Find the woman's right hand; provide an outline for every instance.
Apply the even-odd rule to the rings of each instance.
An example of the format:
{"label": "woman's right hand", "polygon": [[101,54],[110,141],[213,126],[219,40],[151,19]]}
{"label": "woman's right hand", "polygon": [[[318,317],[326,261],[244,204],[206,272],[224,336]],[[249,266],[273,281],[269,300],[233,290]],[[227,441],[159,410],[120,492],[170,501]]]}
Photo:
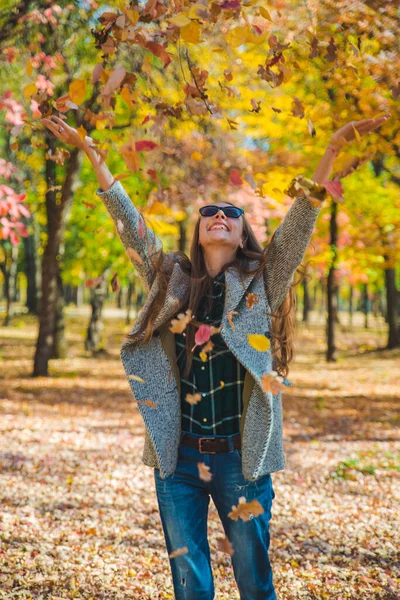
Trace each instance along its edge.
{"label": "woman's right hand", "polygon": [[83,141],[77,130],[70,126],[57,116],[52,115],[48,118],[42,118],[41,121],[57,138],[66,143],[75,147],[85,150],[90,144],[91,138],[87,136]]}

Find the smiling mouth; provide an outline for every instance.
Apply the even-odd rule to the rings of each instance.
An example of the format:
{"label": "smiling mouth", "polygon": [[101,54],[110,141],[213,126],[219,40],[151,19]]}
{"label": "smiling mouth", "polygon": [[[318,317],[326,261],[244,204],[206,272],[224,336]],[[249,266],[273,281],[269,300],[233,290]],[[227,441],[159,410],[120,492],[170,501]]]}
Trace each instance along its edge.
{"label": "smiling mouth", "polygon": [[219,229],[228,231],[228,228],[224,225],[220,224],[222,225],[215,225],[210,228],[210,231],[213,230]]}

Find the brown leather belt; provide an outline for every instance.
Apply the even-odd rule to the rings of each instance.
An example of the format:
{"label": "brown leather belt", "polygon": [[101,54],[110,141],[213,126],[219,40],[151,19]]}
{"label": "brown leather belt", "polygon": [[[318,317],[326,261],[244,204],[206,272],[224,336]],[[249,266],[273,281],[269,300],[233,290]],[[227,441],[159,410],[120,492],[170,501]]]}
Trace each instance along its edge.
{"label": "brown leather belt", "polygon": [[[196,437],[185,433],[181,442],[181,444],[197,449],[202,454],[213,454],[223,452],[229,452],[229,442],[228,438]],[[232,437],[234,449],[241,449],[241,442],[240,433]]]}

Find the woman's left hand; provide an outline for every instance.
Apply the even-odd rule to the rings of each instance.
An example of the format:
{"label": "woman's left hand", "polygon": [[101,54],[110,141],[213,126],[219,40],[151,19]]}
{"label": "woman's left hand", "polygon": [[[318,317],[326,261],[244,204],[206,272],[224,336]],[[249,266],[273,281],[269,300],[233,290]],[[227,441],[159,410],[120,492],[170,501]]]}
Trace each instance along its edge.
{"label": "woman's left hand", "polygon": [[350,122],[343,126],[333,134],[330,140],[329,145],[339,150],[346,144],[356,139],[355,128],[360,136],[371,132],[379,127],[388,120],[391,115],[392,114],[388,113],[385,115],[375,119],[366,119]]}

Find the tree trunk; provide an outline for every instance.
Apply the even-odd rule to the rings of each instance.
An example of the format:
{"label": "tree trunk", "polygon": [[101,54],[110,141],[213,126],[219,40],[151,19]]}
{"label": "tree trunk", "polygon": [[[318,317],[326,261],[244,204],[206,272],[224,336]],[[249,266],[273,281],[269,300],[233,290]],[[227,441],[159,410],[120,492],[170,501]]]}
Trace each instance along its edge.
{"label": "tree trunk", "polygon": [[368,290],[368,283],[365,283],[363,287],[363,302],[364,322],[364,329],[368,329],[369,325],[368,320],[369,307]]}
{"label": "tree trunk", "polygon": [[54,343],[51,358],[58,359],[67,357],[67,345],[65,333],[65,329],[64,308],[65,304],[63,284],[60,270],[58,267],[57,278],[57,293],[55,305],[55,316],[54,339]]}
{"label": "tree trunk", "polygon": [[30,314],[37,315],[39,306],[38,289],[38,278],[37,259],[38,257],[36,239],[36,233],[33,233],[23,239],[25,254],[25,272],[27,280],[27,291],[26,306]]}
{"label": "tree trunk", "polygon": [[[55,189],[49,190],[57,185],[56,176],[56,166],[54,161],[46,160],[45,170],[47,187],[46,200],[46,208],[48,228],[48,236],[42,263],[42,294],[39,315],[39,331],[34,362],[33,376],[48,376],[48,362],[52,354],[55,342],[56,324],[57,280],[59,271],[57,258],[64,229],[65,221],[69,206],[72,202],[74,185],[77,180],[82,158],[82,153],[74,147],[66,166],[66,173],[60,199]],[[53,135],[46,135],[47,148],[55,154],[55,139]]]}
{"label": "tree trunk", "polygon": [[178,247],[179,251],[185,252],[186,245],[187,239],[187,220],[185,219],[178,222],[179,230],[179,234]]}
{"label": "tree trunk", "polygon": [[349,295],[349,330],[352,330],[353,324],[354,301],[354,299],[353,286],[351,285],[350,284]]}
{"label": "tree trunk", "polygon": [[126,321],[125,321],[127,325],[131,323],[131,318],[132,298],[134,286],[132,281],[129,281],[127,295],[127,307],[126,305],[127,310],[126,317]]}
{"label": "tree trunk", "polygon": [[310,300],[309,287],[309,283],[308,281],[305,277],[303,280],[303,320],[304,324],[309,322]]}
{"label": "tree trunk", "polygon": [[387,348],[390,349],[400,347],[400,320],[399,309],[396,305],[398,301],[398,293],[396,289],[395,278],[395,268],[386,268],[385,273],[386,299],[386,304],[388,328],[388,337]]}
{"label": "tree trunk", "polygon": [[337,253],[337,203],[332,200],[331,207],[330,233],[331,263],[329,269],[327,281],[327,309],[328,313],[327,318],[327,353],[326,357],[328,362],[336,362],[335,329],[337,307],[336,280],[335,274]]}
{"label": "tree trunk", "polygon": [[[3,326],[7,326],[10,325],[12,317],[12,302],[15,294],[18,260],[18,246],[7,243],[3,244],[3,248],[5,259],[3,263],[0,266],[4,279],[4,294],[6,305],[5,317],[3,322]],[[10,246],[8,249],[5,245]]]}
{"label": "tree trunk", "polygon": [[91,289],[91,294],[90,303],[92,311],[87,331],[87,335],[85,343],[85,349],[93,353],[94,354],[100,350],[100,346],[101,332],[104,326],[102,320],[102,311],[107,294],[107,279],[109,270],[108,268],[104,274],[105,276],[104,281],[99,284],[96,288]]}

